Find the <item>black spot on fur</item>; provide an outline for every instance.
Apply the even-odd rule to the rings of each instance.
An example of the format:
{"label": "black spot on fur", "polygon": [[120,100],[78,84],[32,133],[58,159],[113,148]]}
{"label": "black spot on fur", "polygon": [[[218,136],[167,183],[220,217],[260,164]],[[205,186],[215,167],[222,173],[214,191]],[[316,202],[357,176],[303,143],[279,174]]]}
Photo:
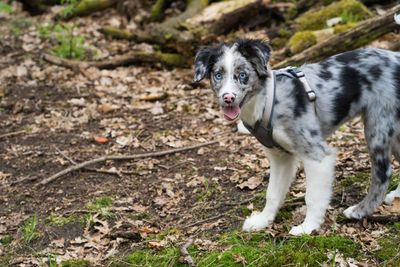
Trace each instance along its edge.
{"label": "black spot on fur", "polygon": [[322,69],[319,75],[322,79],[327,80],[331,79],[332,77],[333,76],[331,72],[326,69]]}
{"label": "black spot on fur", "polygon": [[361,93],[361,89],[359,72],[353,68],[347,66],[342,69],[340,76],[341,90],[337,91],[337,95],[335,96],[334,103],[334,109],[333,111],[335,115],[333,123],[337,126],[342,120],[348,116],[352,103],[356,102],[360,99]]}
{"label": "black spot on fur", "polygon": [[384,159],[378,159],[376,162],[376,174],[380,180],[381,182],[382,183],[386,183],[389,178],[389,176],[387,174],[388,169],[390,164],[388,159],[386,158],[382,158]]}
{"label": "black spot on fur", "polygon": [[378,66],[376,66],[378,65],[374,66],[369,69],[369,73],[373,78],[377,80],[378,79],[379,79],[382,74],[382,69]]}
{"label": "black spot on fur", "polygon": [[336,60],[341,63],[346,64],[353,63],[357,63],[359,60],[359,51],[357,50],[353,51],[351,51],[340,54],[335,57]]}
{"label": "black spot on fur", "polygon": [[393,127],[390,127],[388,133],[389,137],[392,137],[394,133],[394,131]]}
{"label": "black spot on fur", "polygon": [[194,82],[198,82],[205,78],[205,77],[210,78],[211,71],[213,66],[218,59],[218,58],[222,56],[223,52],[223,48],[227,45],[223,43],[215,47],[204,47],[200,48],[196,54],[195,61],[195,67]]}
{"label": "black spot on fur", "polygon": [[[397,65],[394,69],[394,70],[392,74],[396,90],[397,100],[399,104],[400,102],[400,65]],[[400,104],[397,109],[397,118],[400,119]]]}
{"label": "black spot on fur", "polygon": [[271,50],[270,46],[266,43],[259,40],[241,39],[237,41],[238,46],[237,47],[238,52],[242,54],[252,65],[255,70],[259,76],[265,78],[268,74],[266,66],[269,59],[270,54]]}
{"label": "black spot on fur", "polygon": [[365,75],[359,74],[359,78],[360,84],[364,86],[368,91],[371,91],[372,89],[372,83]]}
{"label": "black spot on fur", "polygon": [[293,90],[292,95],[294,96],[295,104],[293,112],[294,112],[294,116],[295,118],[299,117],[306,112],[307,108],[307,104],[308,98],[307,94],[302,83],[299,79],[292,79],[293,83]]}
{"label": "black spot on fur", "polygon": [[310,130],[310,133],[311,137],[314,137],[318,135],[318,131],[316,130]]}

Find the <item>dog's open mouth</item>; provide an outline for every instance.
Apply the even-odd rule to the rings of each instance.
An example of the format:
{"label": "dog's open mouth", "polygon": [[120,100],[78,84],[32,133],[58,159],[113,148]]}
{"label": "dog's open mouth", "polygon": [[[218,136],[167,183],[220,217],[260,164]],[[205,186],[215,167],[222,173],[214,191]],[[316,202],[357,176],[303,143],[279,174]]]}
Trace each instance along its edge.
{"label": "dog's open mouth", "polygon": [[226,119],[231,121],[236,119],[240,114],[240,112],[241,110],[239,105],[235,105],[237,106],[233,106],[223,107],[223,111],[225,119]]}

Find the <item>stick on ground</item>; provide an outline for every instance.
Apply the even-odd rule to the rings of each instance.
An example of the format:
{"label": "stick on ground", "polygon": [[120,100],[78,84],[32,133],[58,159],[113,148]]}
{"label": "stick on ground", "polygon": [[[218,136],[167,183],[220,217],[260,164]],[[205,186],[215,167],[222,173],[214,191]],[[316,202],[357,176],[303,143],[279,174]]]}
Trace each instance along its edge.
{"label": "stick on ground", "polygon": [[162,151],[131,155],[127,155],[105,156],[101,157],[87,161],[74,165],[55,174],[41,181],[38,185],[46,185],[63,176],[74,171],[79,170],[91,165],[109,160],[131,160],[150,157],[157,157],[180,152],[191,150],[198,148],[215,144],[219,142],[217,139],[216,141],[212,141],[181,148],[174,149]]}
{"label": "stick on ground", "polygon": [[183,261],[190,267],[194,267],[197,265],[194,262],[187,249],[193,243],[193,239],[191,238],[189,238],[185,244],[180,248],[180,252],[183,257]]}

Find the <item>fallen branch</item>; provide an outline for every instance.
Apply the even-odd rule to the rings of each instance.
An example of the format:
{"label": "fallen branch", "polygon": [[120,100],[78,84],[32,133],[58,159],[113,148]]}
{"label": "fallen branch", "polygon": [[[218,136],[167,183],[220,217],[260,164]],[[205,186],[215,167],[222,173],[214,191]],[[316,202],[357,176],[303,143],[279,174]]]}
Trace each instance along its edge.
{"label": "fallen branch", "polygon": [[79,16],[87,15],[92,13],[98,11],[105,9],[114,5],[117,4],[118,0],[80,0],[76,5],[71,8],[70,7],[66,7],[66,9],[62,10],[59,16],[59,18],[61,18],[65,20],[68,20],[74,17]]}
{"label": "fallen branch", "polygon": [[176,153],[196,149],[202,147],[207,146],[218,143],[220,141],[216,140],[217,141],[212,141],[199,144],[191,146],[179,148],[163,151],[146,153],[133,155],[127,155],[105,156],[101,157],[74,165],[55,174],[41,181],[38,185],[46,185],[63,176],[67,174],[84,168],[91,165],[109,160],[130,160],[151,157],[158,157],[162,156]]}
{"label": "fallen branch", "polygon": [[397,5],[384,14],[364,21],[354,28],[340,34],[332,36],[326,40],[307,49],[302,52],[291,57],[273,66],[275,68],[280,68],[289,65],[298,65],[317,61],[338,53],[358,48],[367,44],[398,27],[394,20],[394,15],[400,11],[400,5]]}
{"label": "fallen branch", "polygon": [[53,64],[61,66],[72,69],[75,71],[85,69],[89,67],[95,67],[101,69],[111,69],[116,68],[121,66],[125,66],[137,63],[160,64],[172,67],[180,67],[188,65],[185,58],[180,55],[171,53],[151,52],[134,51],[121,55],[116,56],[110,59],[103,60],[97,61],[90,61],[84,62],[75,60],[71,60],[57,57],[49,54],[44,54],[43,57],[44,60]]}
{"label": "fallen branch", "polygon": [[192,238],[189,238],[185,244],[181,247],[180,248],[180,252],[183,257],[183,262],[187,264],[190,267],[194,267],[197,265],[194,262],[187,249],[191,244],[192,246],[193,240]]}
{"label": "fallen branch", "polygon": [[0,139],[1,139],[14,136],[19,135],[27,132],[24,130],[20,130],[22,131],[17,131],[4,134],[0,135]]}
{"label": "fallen branch", "polygon": [[370,216],[366,218],[368,222],[386,223],[400,222],[400,214],[397,214],[393,215],[378,215]]}

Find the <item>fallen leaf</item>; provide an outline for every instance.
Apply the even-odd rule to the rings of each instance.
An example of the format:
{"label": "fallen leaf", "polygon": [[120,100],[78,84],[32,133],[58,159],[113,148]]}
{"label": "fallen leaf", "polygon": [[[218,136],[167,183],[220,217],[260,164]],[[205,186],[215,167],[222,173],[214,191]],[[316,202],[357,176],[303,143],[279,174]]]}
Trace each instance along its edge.
{"label": "fallen leaf", "polygon": [[249,188],[251,190],[252,190],[256,188],[262,183],[263,179],[261,176],[254,176],[256,177],[252,177],[246,181],[236,186],[239,187],[240,189]]}
{"label": "fallen leaf", "polygon": [[400,197],[395,197],[392,203],[392,205],[390,211],[390,212],[395,213],[400,213]]}
{"label": "fallen leaf", "polygon": [[149,241],[148,244],[149,247],[155,249],[160,249],[164,248],[167,244],[167,241],[166,240],[163,240],[159,241]]}
{"label": "fallen leaf", "polygon": [[139,97],[140,100],[145,101],[156,101],[165,99],[168,96],[167,93],[163,92],[159,92],[161,93],[156,93],[143,95]]}
{"label": "fallen leaf", "polygon": [[108,142],[109,140],[108,138],[100,136],[95,136],[94,139],[97,143],[104,144]]}

